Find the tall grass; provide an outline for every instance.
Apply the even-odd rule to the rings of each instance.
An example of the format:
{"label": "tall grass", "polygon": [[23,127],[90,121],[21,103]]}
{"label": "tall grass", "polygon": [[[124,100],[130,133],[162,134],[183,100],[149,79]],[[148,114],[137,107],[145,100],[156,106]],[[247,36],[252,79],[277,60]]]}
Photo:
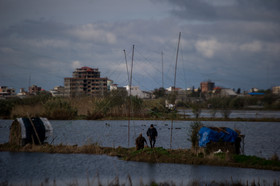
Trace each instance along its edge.
{"label": "tall grass", "polygon": [[[126,91],[117,90],[109,93],[103,96],[95,97],[91,97],[53,98],[48,94],[44,94],[23,98],[25,99],[16,98],[4,100],[0,100],[0,118],[6,118],[25,117],[27,112],[31,116],[44,116],[53,119],[91,119],[114,118],[128,118],[128,116],[139,118],[172,119],[180,119],[178,114],[174,112],[170,113],[165,106],[165,100],[174,101],[174,95],[165,98],[151,99],[142,99],[132,96],[128,96]],[[185,101],[181,106],[190,106],[197,119],[200,117],[201,109],[206,107],[208,104],[211,105],[212,117],[214,118],[217,111],[219,109],[224,117],[224,119],[228,119],[232,109],[242,109],[249,105],[261,103],[265,105],[269,105],[275,109],[279,108],[280,102],[277,102],[275,97],[266,97],[265,98],[247,97],[230,98],[218,97],[214,97],[207,100],[205,102],[192,104]]]}
{"label": "tall grass", "polygon": [[23,117],[28,117],[28,116],[32,117],[36,117],[43,116],[45,111],[44,106],[43,108],[42,104],[37,104],[35,105],[15,105],[11,112],[11,116],[12,118]]}
{"label": "tall grass", "polygon": [[54,98],[49,100],[44,104],[44,106],[45,110],[44,115],[50,119],[75,119],[77,116],[77,109],[72,107],[70,103],[66,100],[61,98]]}

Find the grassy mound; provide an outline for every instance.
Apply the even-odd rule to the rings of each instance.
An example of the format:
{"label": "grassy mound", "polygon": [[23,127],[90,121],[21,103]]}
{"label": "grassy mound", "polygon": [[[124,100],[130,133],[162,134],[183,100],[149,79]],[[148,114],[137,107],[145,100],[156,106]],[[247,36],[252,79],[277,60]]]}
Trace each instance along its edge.
{"label": "grassy mound", "polygon": [[116,147],[118,148],[106,147],[102,147],[97,144],[90,144],[81,146],[73,145],[51,145],[47,144],[41,145],[34,145],[28,144],[23,147],[7,144],[0,144],[0,151],[27,152],[61,153],[70,154],[76,153],[91,154],[103,154],[111,156],[116,156],[124,160],[130,161],[134,161],[154,163],[174,163],[185,164],[204,165],[227,166],[247,168],[266,169],[271,170],[280,171],[280,160],[268,160],[254,156],[237,155],[233,155],[228,153],[209,154],[205,154],[202,152],[195,152],[191,150],[187,149],[179,149],[173,150],[165,149],[161,147],[151,148],[145,148],[137,151],[134,147],[130,148]]}

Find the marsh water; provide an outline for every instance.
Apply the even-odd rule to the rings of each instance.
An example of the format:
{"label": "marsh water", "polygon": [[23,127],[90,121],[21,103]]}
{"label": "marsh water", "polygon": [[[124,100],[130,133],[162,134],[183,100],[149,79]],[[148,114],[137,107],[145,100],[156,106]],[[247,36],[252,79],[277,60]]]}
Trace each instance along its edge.
{"label": "marsh water", "polygon": [[[280,111],[278,110],[231,110],[228,117],[231,118],[248,118],[252,119],[265,118],[280,118]],[[213,113],[215,118],[222,118],[224,117],[221,110],[216,110],[215,112],[211,109],[203,109],[200,114],[200,117],[210,118],[213,117]],[[191,109],[180,109],[182,110],[178,110],[180,114],[185,115],[186,118],[195,118],[195,116],[192,111]]]}
{"label": "marsh water", "polygon": [[[116,157],[111,157],[103,155],[67,154],[25,153],[0,152],[0,183],[6,181],[13,184],[26,183],[53,182],[65,184],[74,183],[81,185],[88,182],[94,185],[99,181],[105,184],[113,180],[117,177],[121,183],[129,183],[130,178],[136,185],[142,182],[147,183],[153,180],[159,182],[170,181],[184,185],[194,180],[208,183],[212,181],[239,181],[243,182],[255,180],[261,183],[271,183],[275,180],[280,181],[280,172],[273,171],[226,167],[204,166],[169,164],[154,164],[135,162],[129,162],[121,160]],[[171,121],[163,121],[135,120],[130,121],[125,120],[91,121],[87,120],[63,121],[50,120],[53,127],[53,136],[46,141],[53,144],[80,145],[96,143],[102,146],[115,147],[133,147],[135,139],[142,132],[144,136],[150,124],[154,124],[158,131],[159,135],[157,139],[156,146],[160,147],[177,149],[182,148],[190,148],[191,144],[188,140],[188,134],[192,121],[173,121],[172,140],[170,140],[171,132]],[[230,122],[204,121],[203,124],[207,126],[223,126],[238,129],[245,135],[244,144],[244,153],[247,155],[254,155],[266,158],[270,158],[275,153],[280,157],[280,123],[276,122]],[[0,143],[6,143],[9,139],[9,130],[12,120],[0,120]]]}

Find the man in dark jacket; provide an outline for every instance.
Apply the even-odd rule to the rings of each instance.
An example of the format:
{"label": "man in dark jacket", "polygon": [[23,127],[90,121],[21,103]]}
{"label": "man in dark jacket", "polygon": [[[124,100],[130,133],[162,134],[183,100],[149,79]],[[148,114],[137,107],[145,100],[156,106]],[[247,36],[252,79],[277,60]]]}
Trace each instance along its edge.
{"label": "man in dark jacket", "polygon": [[147,145],[147,143],[146,139],[142,136],[142,133],[140,133],[140,134],[136,139],[136,150],[139,150],[144,148],[144,143],[146,143]]}
{"label": "man in dark jacket", "polygon": [[149,139],[151,148],[153,148],[155,144],[156,140],[158,134],[156,128],[155,129],[152,123],[147,131],[147,135]]}

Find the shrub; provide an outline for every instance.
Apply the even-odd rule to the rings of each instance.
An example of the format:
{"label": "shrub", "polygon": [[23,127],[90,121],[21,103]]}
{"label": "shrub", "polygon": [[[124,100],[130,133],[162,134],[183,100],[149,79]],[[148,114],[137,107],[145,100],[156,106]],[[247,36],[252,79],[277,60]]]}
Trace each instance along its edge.
{"label": "shrub", "polygon": [[49,100],[44,104],[45,112],[45,116],[49,118],[50,119],[74,119],[77,115],[77,109],[71,107],[70,103],[65,100],[61,99],[62,98],[56,98],[58,99],[53,99]]}
{"label": "shrub", "polygon": [[198,147],[198,143],[199,139],[198,134],[199,131],[202,126],[202,123],[199,121],[194,121],[196,122],[192,122],[191,126],[190,124],[190,130],[189,128],[188,134],[189,138],[188,139],[192,144],[192,148],[196,148]]}
{"label": "shrub", "polygon": [[0,117],[8,118],[10,116],[13,106],[14,105],[10,102],[6,100],[0,100]]}
{"label": "shrub", "polygon": [[192,111],[195,116],[195,118],[199,118],[199,117],[201,113],[202,109],[201,105],[197,103],[198,104],[194,104],[190,107],[192,107]]}

